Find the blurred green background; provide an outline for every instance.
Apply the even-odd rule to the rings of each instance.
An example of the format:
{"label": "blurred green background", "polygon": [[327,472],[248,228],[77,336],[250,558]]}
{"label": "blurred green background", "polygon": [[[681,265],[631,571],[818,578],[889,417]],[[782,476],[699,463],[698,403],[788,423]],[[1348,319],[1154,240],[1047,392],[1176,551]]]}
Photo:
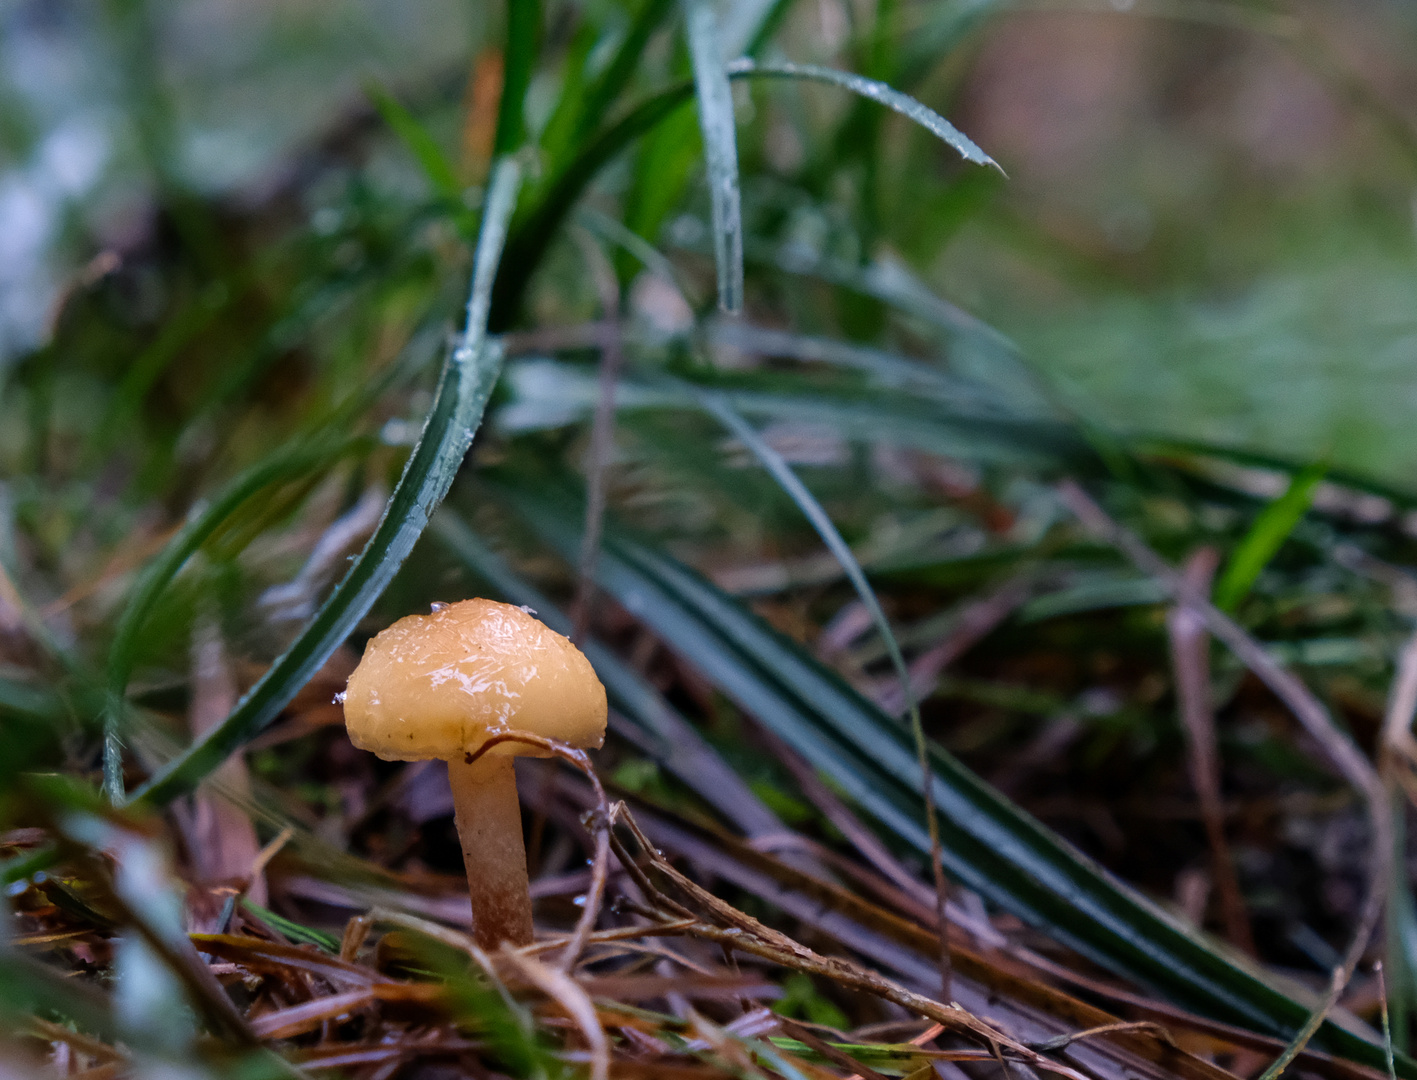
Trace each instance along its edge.
{"label": "blurred green background", "polygon": [[[887,149],[873,167],[810,143],[852,103],[818,87],[773,95],[757,117],[746,87],[739,86],[744,158],[760,157],[766,175],[746,192],[748,212],[782,210],[770,179],[816,169],[815,185],[835,199],[869,204],[871,235],[842,238],[830,215],[800,206],[788,232],[803,243],[870,247],[844,256],[900,256],[940,293],[1009,335],[1059,399],[1078,414],[1127,434],[1202,441],[1300,460],[1315,459],[1410,492],[1417,448],[1409,418],[1417,396],[1417,333],[1413,311],[1413,49],[1417,19],[1410,5],[1382,1],[1280,6],[1244,3],[1025,4],[890,0],[889,42],[861,43],[875,7],[860,0],[806,0],[791,7],[772,47],[798,59],[869,70],[874,51],[915,94],[953,119],[1008,170],[1008,181],[964,175],[951,154],[897,116],[880,120]],[[292,157],[360,104],[365,79],[444,105],[432,127],[456,141],[454,110],[471,55],[499,38],[501,9],[455,0],[305,2],[4,0],[0,17],[0,353],[12,358],[45,338],[67,277],[98,250],[134,243],[151,223],[153,181],[248,204],[280,180]],[[548,19],[552,36],[582,8],[608,40],[628,18],[615,5],[588,0]],[[557,89],[555,64],[539,72],[526,106],[534,124],[544,123]],[[383,169],[382,183],[417,185],[404,160]]]}

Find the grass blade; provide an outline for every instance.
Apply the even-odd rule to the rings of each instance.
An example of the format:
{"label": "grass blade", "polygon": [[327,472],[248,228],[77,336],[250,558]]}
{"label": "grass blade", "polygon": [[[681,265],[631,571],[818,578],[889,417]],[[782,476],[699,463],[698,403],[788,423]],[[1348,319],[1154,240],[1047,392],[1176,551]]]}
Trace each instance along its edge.
{"label": "grass blade", "polygon": [[1005,417],[1020,415],[1003,397],[984,385],[943,372],[925,362],[882,350],[825,337],[816,337],[791,331],[764,328],[743,320],[714,319],[705,326],[704,335],[711,344],[728,346],[760,355],[828,365],[863,372],[878,387],[923,393],[947,403],[958,411]]}
{"label": "grass blade", "polygon": [[[901,686],[902,699],[907,705],[911,735],[914,742],[923,793],[924,811],[930,843],[928,854],[935,877],[937,916],[941,927],[946,926],[945,908],[946,886],[940,867],[940,834],[932,786],[925,780],[930,774],[928,747],[916,698],[902,653],[888,619],[857,560],[824,509],[786,462],[753,428],[717,394],[699,394],[700,399],[706,409],[746,445],[801,510],[844,571],[878,631]],[[947,938],[941,934],[939,955],[943,997],[948,1000],[950,993],[950,964]]]}
{"label": "grass blade", "polygon": [[629,31],[614,56],[597,79],[587,88],[580,107],[576,134],[582,138],[590,135],[594,124],[609,112],[611,106],[628,83],[651,37],[664,22],[673,8],[673,0],[644,0]]}
{"label": "grass blade", "polygon": [[997,169],[1002,173],[1002,168],[976,144],[942,116],[916,99],[881,82],[857,74],[823,66],[788,63],[762,63],[747,59],[739,59],[730,64],[728,70],[733,75],[751,75],[811,80],[830,83],[885,106],[915,122],[955,149],[965,160]]}
{"label": "grass blade", "polygon": [[[720,391],[733,408],[744,415],[828,426],[846,439],[908,447],[963,460],[1004,463],[1046,469],[1066,467],[1086,475],[1096,474],[1100,463],[1076,430],[1063,423],[957,413],[935,404],[897,394],[781,393],[746,388]],[[522,431],[559,426],[589,414],[596,390],[594,379],[575,366],[542,359],[526,359],[512,366],[507,374],[512,400],[498,415],[497,422],[502,431]],[[622,378],[617,393],[617,407],[623,412],[654,408],[693,407],[693,399],[674,385]]]}
{"label": "grass blade", "polygon": [[1233,612],[1248,593],[1261,572],[1296,528],[1311,505],[1318,488],[1327,471],[1325,463],[1315,463],[1297,473],[1292,479],[1285,492],[1262,509],[1226,564],[1215,587],[1214,604],[1223,611]]}
{"label": "grass blade", "polygon": [[594,177],[625,148],[687,103],[693,95],[693,84],[686,82],[668,88],[639,103],[620,119],[587,143],[547,185],[545,195],[518,223],[508,241],[504,268],[497,278],[493,307],[497,315],[490,329],[499,332],[515,317],[527,284],[566,216]]}
{"label": "grass blade", "polygon": [[352,567],[301,634],[220,725],[160,772],[134,798],[159,805],[191,790],[233,752],[268,724],[323,664],[373,604],[404,561],[451,484],[474,435],[501,369],[501,346],[486,335],[492,287],[521,179],[520,168],[513,158],[503,158],[496,167],[489,187],[476,254],[465,331],[448,359],[429,418],[376,531]]}
{"label": "grass blade", "polygon": [[388,126],[404,143],[413,155],[437,193],[444,199],[458,205],[462,197],[463,184],[458,180],[455,170],[440,146],[412,113],[377,82],[370,80],[365,83],[364,90]]}
{"label": "grass blade", "polygon": [[714,11],[708,0],[685,0],[686,32],[694,76],[711,203],[714,252],[717,269],[719,305],[724,312],[736,313],[742,310],[744,281],[741,200],[732,91],[723,62]]}
{"label": "grass blade", "polygon": [[[530,278],[566,216],[601,169],[630,144],[676,113],[695,94],[695,83],[674,84],[645,99],[591,139],[550,180],[540,201],[519,220],[508,242],[505,270],[498,277],[494,307],[498,315],[491,329],[501,332],[514,317]],[[895,304],[953,332],[967,331],[983,338],[994,347],[1012,351],[1015,346],[974,318],[934,296],[916,281],[906,278],[899,267],[875,264],[864,269],[836,265],[820,260],[807,267],[796,255],[782,268],[795,273],[814,273]],[[729,79],[781,76],[780,64],[761,67],[750,62],[722,67],[713,48],[705,47],[705,60]],[[845,86],[858,76],[823,68],[822,80]],[[958,132],[942,118],[917,102],[918,107],[938,118],[943,130]],[[793,77],[816,78],[817,69],[807,66]],[[729,92],[726,113],[731,120],[731,96]],[[737,194],[735,163],[733,193]],[[863,80],[874,87],[883,85],[870,80]],[[736,241],[742,245],[741,230]],[[726,132],[733,135],[731,123]]]}
{"label": "grass blade", "polygon": [[[1310,1011],[1217,952],[1202,937],[1186,929],[1019,810],[943,750],[930,747],[936,803],[947,827],[946,870],[957,880],[1089,958],[1198,1012],[1286,1039],[1302,1027]],[[923,853],[930,848],[920,820],[920,778],[905,729],[794,644],[777,634],[734,600],[668,556],[608,531],[597,571],[598,582],[713,683],[827,775],[880,824]],[[573,559],[578,537],[576,509],[536,501],[518,491],[512,504],[553,546]],[[1314,1040],[1331,1051],[1380,1069],[1385,1065],[1384,1050],[1327,1021]],[[1417,1078],[1417,1063],[1400,1058],[1398,1074]]]}
{"label": "grass blade", "polygon": [[104,709],[104,789],[112,803],[123,802],[121,726],[126,712],[125,692],[134,665],[140,633],[164,590],[190,559],[248,499],[272,485],[295,478],[324,465],[348,450],[354,444],[347,442],[341,445],[305,446],[262,463],[237,478],[201,514],[190,520],[142,575],[120,619],[109,654],[106,699]]}
{"label": "grass blade", "polygon": [[850,548],[820,504],[786,462],[720,394],[699,392],[695,395],[703,408],[745,445],[797,505],[844,571],[880,634],[892,666],[901,682],[902,693],[908,702],[912,697],[907,668],[895,636],[875,594]]}
{"label": "grass blade", "polygon": [[531,83],[537,57],[541,27],[541,0],[507,0],[507,40],[503,83],[493,148],[493,159],[518,151],[525,140],[525,98]]}

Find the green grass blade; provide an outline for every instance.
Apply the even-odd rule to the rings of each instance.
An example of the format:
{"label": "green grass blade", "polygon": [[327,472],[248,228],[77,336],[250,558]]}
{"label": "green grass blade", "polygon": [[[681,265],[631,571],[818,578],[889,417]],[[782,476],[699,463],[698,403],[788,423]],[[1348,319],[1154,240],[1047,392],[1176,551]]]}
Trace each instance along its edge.
{"label": "green grass blade", "polygon": [[637,105],[618,121],[591,140],[550,182],[542,199],[517,224],[508,241],[503,270],[497,278],[493,307],[496,316],[491,327],[495,332],[505,329],[515,317],[527,284],[565,218],[592,179],[625,148],[691,100],[694,86],[686,82],[661,91]]}
{"label": "green grass blade", "polygon": [[796,504],[846,574],[858,597],[869,613],[884,644],[891,663],[900,682],[904,700],[911,701],[912,692],[904,659],[887,617],[855,556],[825,510],[787,463],[720,394],[700,392],[696,395],[702,407],[744,444]]}
{"label": "green grass blade", "polygon": [[[518,221],[509,240],[504,270],[498,277],[494,299],[494,331],[504,330],[515,316],[529,280],[572,207],[601,169],[632,143],[671,116],[695,94],[695,84],[686,82],[669,86],[641,102],[587,142],[552,178],[539,202]],[[865,268],[838,266],[821,259],[808,267],[798,261],[783,268],[794,273],[811,273],[881,298],[953,332],[965,331],[987,339],[992,345],[1013,351],[1015,347],[986,325],[929,293],[917,281],[906,279],[899,268],[878,265]],[[761,67],[751,64],[721,68],[729,79],[782,76],[781,65]],[[845,86],[846,73],[822,68],[826,81]],[[937,118],[946,129],[958,132],[941,117]],[[815,78],[816,74],[794,73],[794,77]],[[727,104],[731,120],[731,92]],[[741,247],[741,230],[736,239]]]}
{"label": "green grass blade", "polygon": [[165,589],[199,548],[250,498],[274,484],[293,479],[329,463],[354,444],[347,442],[334,446],[304,446],[259,464],[234,480],[218,498],[185,525],[143,573],[119,621],[109,655],[104,721],[104,788],[111,802],[123,802],[121,726],[126,712],[125,692],[133,667],[141,631]]}
{"label": "green grass blade", "polygon": [[605,115],[628,84],[643,55],[646,46],[656,30],[664,23],[674,6],[674,0],[643,0],[629,31],[610,62],[583,95],[576,131],[579,141],[591,135],[594,125]]}
{"label": "green grass blade", "polygon": [[1327,471],[1326,464],[1316,463],[1296,473],[1285,492],[1262,509],[1226,564],[1215,587],[1214,604],[1223,611],[1234,611],[1246,596],[1261,572],[1296,528],[1312,504],[1316,492]]}
{"label": "green grass blade", "polygon": [[[737,387],[721,391],[736,411],[748,416],[829,426],[845,439],[901,446],[970,461],[1002,463],[1051,470],[1064,467],[1089,476],[1097,473],[1101,465],[1076,430],[1060,422],[977,415],[899,394],[804,392],[772,392]],[[511,366],[508,375],[512,401],[496,418],[500,429],[513,432],[560,426],[588,415],[596,395],[596,380],[582,368],[543,359],[528,359]],[[693,406],[693,399],[673,385],[622,378],[617,395],[617,407],[621,412]]]}
{"label": "green grass blade", "polygon": [[695,292],[678,271],[671,260],[650,243],[615,218],[588,207],[580,210],[577,214],[578,223],[609,244],[613,245],[626,253],[654,275],[673,285],[685,299],[691,302]]}
{"label": "green grass blade", "polygon": [[[944,863],[955,879],[1096,962],[1201,1013],[1286,1039],[1307,1020],[1308,1010],[1217,952],[1203,937],[1174,922],[1150,902],[1087,859],[1005,799],[943,750],[931,747],[935,800],[947,830]],[[920,816],[920,777],[905,728],[728,596],[668,556],[608,532],[596,573],[598,582],[713,683],[827,775],[882,826],[924,853],[929,843]],[[539,502],[519,491],[510,501],[554,547],[573,559],[579,542],[576,509]],[[1383,1069],[1384,1050],[1329,1022],[1321,1028],[1315,1042],[1333,1052]],[[1400,1075],[1417,1078],[1417,1064],[1404,1057],[1397,1062]]]}
{"label": "green grass blade", "polygon": [[453,203],[461,202],[463,188],[450,161],[436,141],[412,113],[377,82],[370,80],[365,83],[364,90],[388,126],[405,144],[418,162],[428,180],[441,197]]}
{"label": "green grass blade", "polygon": [[1017,415],[1017,411],[1003,397],[986,386],[939,370],[925,362],[883,350],[834,339],[757,326],[742,319],[715,319],[706,324],[704,335],[708,341],[764,356],[793,359],[806,363],[816,363],[863,372],[879,387],[926,393],[962,411],[1001,416]]}
{"label": "green grass blade", "polygon": [[428,420],[376,531],[357,560],[305,629],[221,724],[160,772],[134,798],[160,805],[192,789],[225,759],[269,723],[331,655],[383,591],[413,547],[450,486],[475,433],[501,369],[501,346],[486,335],[492,287],[521,180],[521,169],[513,158],[500,159],[489,187],[475,259],[466,329],[447,361]]}
{"label": "green grass blade", "polygon": [[520,150],[526,136],[525,117],[525,101],[532,79],[539,49],[541,29],[541,0],[507,0],[507,41],[504,57],[504,75],[493,148],[494,159]]}
{"label": "green grass blade", "polygon": [[[916,697],[902,652],[888,620],[858,561],[824,509],[782,457],[719,395],[699,395],[705,408],[744,443],[798,506],[848,577],[858,597],[871,616],[900,684],[902,700],[906,703],[910,729],[921,778],[929,774],[929,750]],[[930,843],[929,852],[932,864],[940,847],[938,816],[933,800],[933,789],[922,780],[924,811]],[[945,901],[945,882],[936,874],[938,911],[942,920]],[[948,990],[948,975],[944,981]]]}
{"label": "green grass blade", "polygon": [[340,943],[339,938],[331,934],[304,925],[287,918],[243,896],[240,902],[241,906],[294,942],[314,945],[328,953],[338,954]]}
{"label": "green grass blade", "polygon": [[719,308],[734,314],[742,310],[744,281],[743,258],[743,232],[733,95],[724,65],[714,11],[709,0],[684,0],[688,46],[693,68],[710,195],[714,252],[718,278]]}
{"label": "green grass blade", "polygon": [[811,80],[833,84],[880,104],[906,117],[932,133],[954,149],[967,161],[996,168],[1002,173],[1002,168],[976,144],[941,115],[909,95],[896,90],[882,82],[849,72],[823,66],[788,63],[762,63],[741,58],[728,66],[732,75],[749,74],[765,77],[776,77]]}

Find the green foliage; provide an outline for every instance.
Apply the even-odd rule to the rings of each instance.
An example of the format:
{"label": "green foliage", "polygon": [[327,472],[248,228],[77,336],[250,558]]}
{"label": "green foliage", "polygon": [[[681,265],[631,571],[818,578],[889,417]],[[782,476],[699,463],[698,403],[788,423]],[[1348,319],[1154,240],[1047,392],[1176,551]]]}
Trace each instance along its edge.
{"label": "green foliage", "polygon": [[1284,493],[1264,507],[1234,550],[1215,585],[1214,598],[1217,607],[1225,611],[1233,611],[1244,598],[1267,563],[1271,560],[1301,521],[1312,503],[1315,494],[1327,471],[1326,463],[1316,463],[1295,474]]}
{"label": "green foliage", "polygon": [[773,1003],[773,1011],[789,1017],[802,1017],[813,1023],[841,1030],[849,1026],[849,1020],[836,1005],[819,993],[809,977],[798,972],[783,981],[783,996]]}
{"label": "green foliage", "polygon": [[370,82],[365,84],[365,91],[389,127],[405,144],[414,155],[434,190],[443,198],[455,205],[461,202],[463,186],[459,181],[454,167],[435,139],[409,110],[377,83]]}

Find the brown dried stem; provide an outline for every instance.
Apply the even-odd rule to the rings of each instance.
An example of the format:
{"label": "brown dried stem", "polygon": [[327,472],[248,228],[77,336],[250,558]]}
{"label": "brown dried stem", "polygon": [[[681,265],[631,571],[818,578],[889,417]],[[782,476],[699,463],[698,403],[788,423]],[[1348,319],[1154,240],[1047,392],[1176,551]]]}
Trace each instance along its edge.
{"label": "brown dried stem", "polygon": [[[1210,639],[1202,620],[1185,605],[1175,605],[1167,615],[1167,626],[1180,715],[1187,743],[1190,778],[1197,795],[1211,853],[1212,869],[1228,939],[1245,953],[1256,954],[1247,914],[1226,837],[1211,687]],[[1190,586],[1200,595],[1207,595],[1219,558],[1214,548],[1203,547],[1190,557],[1183,573]]]}

